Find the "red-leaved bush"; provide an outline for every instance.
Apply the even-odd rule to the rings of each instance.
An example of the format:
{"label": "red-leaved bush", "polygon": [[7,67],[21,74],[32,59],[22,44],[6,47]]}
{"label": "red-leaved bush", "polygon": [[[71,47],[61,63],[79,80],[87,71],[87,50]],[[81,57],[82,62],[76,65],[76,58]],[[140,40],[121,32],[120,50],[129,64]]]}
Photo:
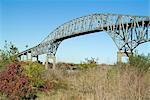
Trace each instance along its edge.
{"label": "red-leaved bush", "polygon": [[53,88],[54,88],[55,83],[54,82],[46,81],[45,81],[44,85],[39,87],[38,89],[39,91],[47,93],[48,92]]}
{"label": "red-leaved bush", "polygon": [[22,73],[23,70],[20,65],[16,63],[11,63],[13,64],[9,64],[7,70],[6,70],[2,72],[0,72],[0,93],[5,94],[9,99],[13,100],[24,99],[28,99],[26,98],[30,99],[31,97],[33,98],[34,96],[34,92],[31,85],[30,84],[30,80],[28,76],[27,76]]}

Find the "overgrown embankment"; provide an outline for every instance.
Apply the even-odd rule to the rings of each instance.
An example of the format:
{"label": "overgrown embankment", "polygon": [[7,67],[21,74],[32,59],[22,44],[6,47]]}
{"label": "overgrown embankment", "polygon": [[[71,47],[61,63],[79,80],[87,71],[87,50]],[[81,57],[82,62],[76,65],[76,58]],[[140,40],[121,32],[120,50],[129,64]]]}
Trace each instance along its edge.
{"label": "overgrown embankment", "polygon": [[56,84],[57,82],[57,88],[47,94],[40,94],[39,96],[39,100],[44,98],[46,100],[50,100],[48,99],[55,100],[149,100],[150,98],[150,77],[150,69],[149,71],[150,63],[150,56],[138,55],[134,55],[129,58],[130,61],[128,63],[120,65],[108,66],[110,65],[98,65],[94,67],[93,67],[95,63],[89,63],[89,61],[86,63],[81,63],[83,64],[77,66],[81,67],[81,69],[74,71],[70,73],[67,72],[62,70],[56,70],[55,72],[51,72],[47,73],[49,79],[57,79]]}
{"label": "overgrown embankment", "polygon": [[5,49],[0,51],[1,56],[0,57],[0,99],[5,100],[9,99],[10,100],[23,100],[27,99],[48,100],[149,100],[150,98],[150,59],[150,55],[145,56],[143,55],[134,55],[129,57],[129,61],[124,64],[109,66],[111,65],[98,65],[97,60],[93,58],[91,59],[87,59],[80,64],[76,64],[58,63],[56,70],[45,70],[43,65],[36,62],[18,62],[17,57],[18,49],[14,45],[10,44],[5,47]]}

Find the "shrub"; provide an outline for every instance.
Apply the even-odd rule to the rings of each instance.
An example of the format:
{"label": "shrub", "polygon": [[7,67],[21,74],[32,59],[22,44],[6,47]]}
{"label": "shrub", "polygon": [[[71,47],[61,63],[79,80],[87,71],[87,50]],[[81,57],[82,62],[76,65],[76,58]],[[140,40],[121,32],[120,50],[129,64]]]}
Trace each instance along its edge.
{"label": "shrub", "polygon": [[13,63],[8,65],[8,69],[2,72],[0,72],[0,93],[5,95],[10,99],[14,99],[12,100],[17,99],[17,100],[20,99],[30,98],[34,97],[34,91],[31,86],[30,84],[30,80],[29,77],[28,77],[22,73],[22,69],[20,65],[16,63]]}
{"label": "shrub", "polygon": [[139,72],[147,72],[150,67],[150,54],[146,55],[148,56],[135,54],[133,56],[132,54],[129,58],[129,61],[130,67],[136,68],[138,71]]}
{"label": "shrub", "polygon": [[48,92],[52,89],[54,88],[55,83],[47,80],[47,81],[44,82],[43,86],[40,86],[40,88],[38,88],[38,90],[44,92]]}
{"label": "shrub", "polygon": [[33,87],[38,88],[42,87],[45,83],[45,80],[43,76],[44,76],[45,70],[44,66],[36,62],[32,63],[33,62],[28,62],[28,64],[24,65],[24,71],[31,79],[31,83]]}

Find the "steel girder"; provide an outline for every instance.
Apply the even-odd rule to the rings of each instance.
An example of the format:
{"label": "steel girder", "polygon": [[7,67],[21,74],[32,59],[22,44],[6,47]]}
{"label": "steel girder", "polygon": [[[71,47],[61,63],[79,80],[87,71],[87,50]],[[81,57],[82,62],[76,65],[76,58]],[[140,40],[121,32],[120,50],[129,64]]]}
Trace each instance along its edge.
{"label": "steel girder", "polygon": [[149,42],[150,40],[150,35],[149,31],[150,23],[150,17],[146,16],[131,16],[127,15],[111,14],[92,14],[90,15],[77,18],[65,23],[57,28],[48,35],[41,43],[34,47],[24,51],[19,54],[23,54],[25,52],[29,52],[29,50],[32,54],[32,56],[35,56],[48,53],[51,54],[55,55],[58,47],[61,42],[62,41],[69,38],[81,35],[88,34],[96,32],[105,31],[108,33],[115,43],[119,50],[121,50],[127,54],[128,56],[128,52],[132,53],[135,48],[140,44],[145,42]]}

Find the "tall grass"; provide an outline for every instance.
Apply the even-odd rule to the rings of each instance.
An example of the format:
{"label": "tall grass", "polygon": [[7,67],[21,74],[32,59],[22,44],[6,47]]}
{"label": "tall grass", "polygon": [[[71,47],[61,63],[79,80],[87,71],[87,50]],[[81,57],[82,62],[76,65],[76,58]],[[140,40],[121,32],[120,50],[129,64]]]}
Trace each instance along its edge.
{"label": "tall grass", "polygon": [[61,70],[57,70],[54,72],[49,72],[47,75],[48,78],[52,80],[56,79],[58,80],[54,80],[60,85],[57,86],[57,90],[55,89],[47,94],[45,95],[46,94],[39,95],[39,100],[149,100],[150,98],[150,78],[149,80],[150,75],[150,71],[149,71],[141,76],[136,70],[133,70],[133,68],[127,67],[129,65],[125,65],[127,66],[125,68],[117,66],[112,67],[106,66],[100,66],[95,68],[91,68],[87,70],[83,70],[78,72],[71,73],[67,73]]}

